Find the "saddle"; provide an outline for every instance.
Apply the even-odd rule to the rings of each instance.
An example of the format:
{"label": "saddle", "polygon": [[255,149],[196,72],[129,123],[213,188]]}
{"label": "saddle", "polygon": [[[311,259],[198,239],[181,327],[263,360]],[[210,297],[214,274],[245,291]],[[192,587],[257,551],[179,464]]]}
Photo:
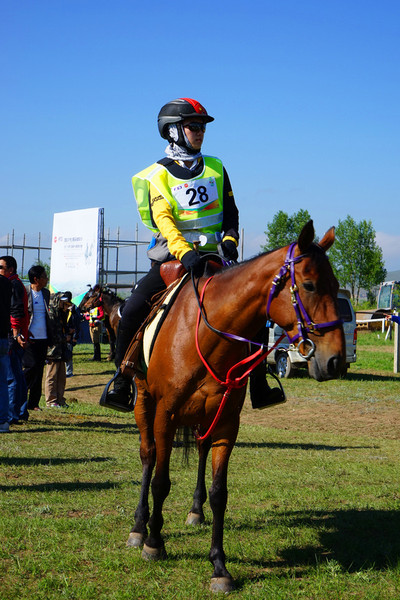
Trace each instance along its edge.
{"label": "saddle", "polygon": [[[189,278],[189,274],[181,262],[177,260],[173,260],[162,264],[160,268],[160,275],[168,288],[152,297],[152,308],[149,314],[134,336],[121,364],[120,368],[122,375],[131,379],[138,374],[146,376],[147,370],[147,365],[156,339],[162,325],[181,289],[185,285]],[[211,260],[207,262],[205,270],[205,276],[211,276],[223,267],[221,264]],[[145,334],[146,336],[146,348],[144,348]]]}

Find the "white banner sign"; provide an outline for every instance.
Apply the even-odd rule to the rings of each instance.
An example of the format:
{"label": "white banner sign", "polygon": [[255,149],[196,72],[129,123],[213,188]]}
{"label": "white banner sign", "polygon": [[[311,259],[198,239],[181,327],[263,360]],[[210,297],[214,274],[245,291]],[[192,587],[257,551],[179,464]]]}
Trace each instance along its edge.
{"label": "white banner sign", "polygon": [[88,283],[92,286],[98,282],[100,265],[100,242],[102,218],[102,208],[92,208],[87,209],[58,213],[54,213],[50,279],[50,287],[52,292],[64,291],[71,291],[74,303],[78,305],[83,296],[88,290]]}

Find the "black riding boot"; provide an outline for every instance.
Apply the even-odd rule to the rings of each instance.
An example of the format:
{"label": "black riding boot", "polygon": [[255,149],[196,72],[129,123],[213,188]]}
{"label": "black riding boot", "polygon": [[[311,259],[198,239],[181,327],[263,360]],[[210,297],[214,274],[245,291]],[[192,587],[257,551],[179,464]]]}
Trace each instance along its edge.
{"label": "black riding boot", "polygon": [[[117,367],[117,371],[112,380],[109,382],[104,390],[100,400],[100,405],[105,407],[124,412],[131,412],[134,407],[132,384],[131,379],[124,377],[121,373],[119,369],[125,354],[133,337],[133,332],[129,329],[124,328],[119,325],[118,330],[115,354],[115,363]],[[114,388],[109,390],[111,383],[114,383]]]}
{"label": "black riding boot", "polygon": [[100,343],[94,343],[94,352],[93,356],[91,360],[94,361],[101,361],[101,350]]}
{"label": "black riding boot", "polygon": [[266,379],[266,364],[264,360],[259,366],[254,369],[250,375],[250,397],[253,410],[254,409],[262,409],[279,404],[285,403],[286,399],[284,392],[279,388],[270,388]]}
{"label": "black riding boot", "polygon": [[[266,360],[264,360],[250,373],[250,397],[253,409],[262,409],[279,404],[285,403],[286,399],[285,394],[281,388],[270,388],[266,380],[267,368]],[[268,344],[268,328],[264,327],[253,340],[266,345]]]}

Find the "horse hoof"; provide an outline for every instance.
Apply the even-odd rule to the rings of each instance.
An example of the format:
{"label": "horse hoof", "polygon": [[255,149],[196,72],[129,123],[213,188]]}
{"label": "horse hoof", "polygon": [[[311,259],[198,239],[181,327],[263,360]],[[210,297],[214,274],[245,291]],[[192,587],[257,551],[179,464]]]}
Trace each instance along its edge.
{"label": "horse hoof", "polygon": [[163,560],[167,558],[167,554],[163,545],[161,548],[152,548],[144,544],[144,546],[142,552],[142,558],[147,561],[154,561]]}
{"label": "horse hoof", "polygon": [[126,545],[128,547],[141,547],[143,544],[144,538],[143,534],[135,532],[130,532]]}
{"label": "horse hoof", "polygon": [[234,589],[233,581],[231,577],[216,577],[211,579],[210,591],[214,593],[222,593],[227,594],[233,591]]}
{"label": "horse hoof", "polygon": [[189,512],[188,516],[186,520],[186,525],[191,525],[196,526],[201,524],[204,523],[204,516],[197,513]]}

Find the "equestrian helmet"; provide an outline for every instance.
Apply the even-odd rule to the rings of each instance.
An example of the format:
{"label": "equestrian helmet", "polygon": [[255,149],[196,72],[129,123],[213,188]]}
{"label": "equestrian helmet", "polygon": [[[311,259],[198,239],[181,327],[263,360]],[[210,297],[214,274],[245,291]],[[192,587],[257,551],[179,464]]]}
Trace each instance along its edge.
{"label": "equestrian helmet", "polygon": [[215,118],[209,116],[205,108],[196,100],[189,98],[180,98],[169,102],[162,107],[158,115],[158,127],[161,137],[168,140],[168,135],[167,126],[171,124],[180,123],[189,118],[194,117],[200,117],[205,123],[212,122]]}

